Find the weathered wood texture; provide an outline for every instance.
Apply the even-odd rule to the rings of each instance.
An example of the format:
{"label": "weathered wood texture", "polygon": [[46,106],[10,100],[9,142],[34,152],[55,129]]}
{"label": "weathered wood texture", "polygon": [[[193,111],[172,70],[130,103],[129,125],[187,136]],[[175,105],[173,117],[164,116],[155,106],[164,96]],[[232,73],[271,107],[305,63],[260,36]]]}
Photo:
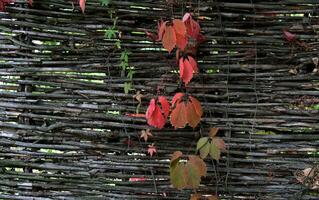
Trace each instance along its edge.
{"label": "weathered wood texture", "polygon": [[[291,0],[273,1],[247,0],[211,1],[179,1],[172,10],[164,0],[115,0],[107,7],[101,7],[98,0],[88,0],[85,15],[80,12],[78,5],[62,0],[34,0],[34,7],[29,8],[24,0],[18,0],[4,13],[0,13],[0,164],[0,199],[188,199],[191,191],[187,190],[179,191],[170,186],[168,172],[169,155],[177,149],[187,153],[194,153],[196,141],[202,135],[206,135],[209,127],[218,127],[229,148],[223,155],[220,163],[208,162],[208,175],[198,191],[209,194],[217,193],[224,199],[318,199],[318,192],[311,191],[299,184],[293,176],[295,170],[310,167],[318,162],[319,131],[319,113],[313,106],[319,103],[319,77],[313,60],[318,57],[319,39],[319,4],[317,0]],[[153,130],[154,137],[146,143],[139,139],[139,131],[148,128],[144,119],[129,117],[125,113],[134,113],[138,103],[133,97],[135,91],[125,94],[123,88],[125,82],[129,81],[120,69],[120,54],[125,49],[130,50],[129,64],[134,67],[133,87],[144,95],[140,111],[144,113],[151,97],[155,94],[158,85],[163,88],[162,93],[171,98],[174,93],[179,91],[178,74],[174,73],[174,55],[160,50],[161,45],[147,42],[144,30],[154,31],[159,18],[181,17],[185,11],[193,11],[196,17],[200,16],[200,23],[207,40],[199,49],[198,56],[200,71],[189,85],[188,92],[200,99],[205,111],[200,127],[194,130],[188,128],[175,131],[168,123],[164,130]],[[121,50],[115,47],[115,41],[107,39],[103,34],[114,25],[109,13],[117,18],[116,29],[120,31]],[[288,43],[283,37],[284,28],[297,35],[298,42]],[[159,152],[152,158],[146,154],[147,145],[155,141]],[[128,181],[134,177],[144,177],[147,181],[139,182]],[[131,147],[124,143],[128,139],[135,143]]]}

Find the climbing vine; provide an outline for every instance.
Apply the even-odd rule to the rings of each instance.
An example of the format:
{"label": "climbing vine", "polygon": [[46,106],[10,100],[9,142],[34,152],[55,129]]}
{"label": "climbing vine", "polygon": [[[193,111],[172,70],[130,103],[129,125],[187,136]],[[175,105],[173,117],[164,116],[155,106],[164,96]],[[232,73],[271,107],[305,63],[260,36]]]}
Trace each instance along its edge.
{"label": "climbing vine", "polygon": [[[146,115],[147,123],[155,128],[162,129],[169,119],[172,126],[176,129],[187,127],[187,125],[193,128],[197,127],[201,120],[203,113],[201,102],[196,98],[187,92],[187,87],[193,78],[194,74],[199,73],[198,64],[196,60],[196,53],[199,45],[205,41],[205,37],[200,33],[201,29],[199,24],[193,17],[191,13],[186,13],[182,19],[174,19],[166,21],[159,21],[157,30],[157,34],[146,32],[147,37],[154,42],[161,42],[163,47],[170,53],[176,48],[176,66],[179,70],[180,84],[185,93],[179,92],[174,95],[170,104],[165,96],[160,96],[152,98],[147,109]],[[182,152],[178,151],[173,153],[170,162],[170,177],[172,185],[178,189],[182,189],[186,188],[195,189],[199,187],[202,177],[206,176],[207,172],[207,168],[204,160],[209,154],[213,160],[219,161],[220,157],[221,151],[225,150],[226,146],[222,138],[216,137],[218,130],[217,128],[211,128],[210,132],[208,133],[209,137],[203,137],[198,140],[196,149],[200,155],[192,155],[184,156]],[[192,195],[192,199],[201,199],[201,194]],[[141,136],[146,140],[149,135],[144,131]],[[210,197],[215,198],[215,196]]]}

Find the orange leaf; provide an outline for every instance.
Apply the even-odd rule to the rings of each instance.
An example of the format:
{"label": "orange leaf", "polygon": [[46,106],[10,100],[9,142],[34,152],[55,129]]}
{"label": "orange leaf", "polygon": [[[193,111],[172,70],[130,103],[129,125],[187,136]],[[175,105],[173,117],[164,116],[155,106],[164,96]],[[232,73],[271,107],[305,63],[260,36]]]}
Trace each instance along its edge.
{"label": "orange leaf", "polygon": [[170,25],[169,26],[165,26],[165,30],[162,40],[163,47],[168,50],[169,53],[173,50],[176,45],[176,36],[174,28]]}
{"label": "orange leaf", "polygon": [[182,128],[186,126],[187,122],[187,118],[186,107],[184,102],[179,102],[181,103],[177,103],[176,108],[172,110],[171,117],[171,124],[176,128]]}
{"label": "orange leaf", "polygon": [[225,150],[226,149],[226,145],[223,139],[218,137],[214,137],[212,140],[212,143],[216,145],[220,150]]}
{"label": "orange leaf", "polygon": [[180,158],[183,154],[181,151],[175,151],[172,155],[170,163],[170,165],[173,165],[174,162]]}
{"label": "orange leaf", "polygon": [[186,86],[189,83],[193,76],[193,68],[189,61],[186,58],[185,60],[182,56],[182,59],[181,57],[179,61],[180,73],[180,77],[185,84]]}
{"label": "orange leaf", "polygon": [[197,99],[191,96],[189,96],[189,98],[191,101],[194,107],[194,109],[195,109],[198,116],[201,117],[203,113],[202,109],[201,104]]}
{"label": "orange leaf", "polygon": [[184,93],[178,92],[180,93],[176,93],[172,99],[172,108],[175,104],[176,103],[180,102],[180,101],[184,95]]}
{"label": "orange leaf", "polygon": [[79,0],[79,4],[82,11],[84,14],[85,8],[86,0]]}
{"label": "orange leaf", "polygon": [[164,32],[165,32],[166,24],[167,22],[160,21],[158,25],[158,40],[162,40]]}
{"label": "orange leaf", "polygon": [[147,141],[149,136],[153,136],[151,132],[150,133],[150,129],[146,129],[148,130],[142,130],[141,133],[140,138],[143,138],[146,143]]}
{"label": "orange leaf", "polygon": [[186,46],[187,46],[188,42],[188,40],[186,36],[184,35],[176,34],[176,45],[180,50],[184,51]]}
{"label": "orange leaf", "polygon": [[169,114],[170,107],[169,103],[165,97],[163,96],[159,96],[158,99],[161,104],[163,112],[164,112],[164,117],[167,118]]}
{"label": "orange leaf", "polygon": [[213,196],[209,196],[208,195],[207,200],[218,200],[218,198],[214,195]]}
{"label": "orange leaf", "polygon": [[200,200],[202,195],[197,193],[196,194],[192,194],[190,200]]}
{"label": "orange leaf", "polygon": [[213,136],[214,138],[219,130],[219,128],[217,128],[213,127],[215,128],[210,128],[209,135],[209,137],[213,138]]}
{"label": "orange leaf", "polygon": [[187,102],[186,107],[187,118],[189,126],[192,126],[190,127],[195,128],[198,124],[200,121],[200,116],[198,116],[196,112],[192,103],[191,102]]}
{"label": "orange leaf", "polygon": [[186,33],[186,29],[185,25],[183,21],[179,19],[174,19],[173,22],[173,26],[175,30],[176,34],[178,34],[184,36]]}
{"label": "orange leaf", "polygon": [[206,164],[205,163],[200,157],[192,155],[190,155],[189,158],[189,163],[193,165],[195,166],[193,167],[196,167],[198,171],[200,176],[206,176],[207,170]]}

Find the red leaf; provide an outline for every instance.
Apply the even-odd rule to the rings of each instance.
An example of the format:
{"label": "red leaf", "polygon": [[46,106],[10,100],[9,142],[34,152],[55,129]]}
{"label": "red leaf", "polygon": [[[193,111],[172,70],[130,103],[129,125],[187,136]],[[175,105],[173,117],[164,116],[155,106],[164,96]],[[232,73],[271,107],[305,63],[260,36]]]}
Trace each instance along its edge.
{"label": "red leaf", "polygon": [[186,86],[189,83],[193,76],[193,70],[194,72],[192,64],[189,61],[189,60],[182,57],[182,59],[181,57],[179,61],[180,73],[180,77],[185,84]]}
{"label": "red leaf", "polygon": [[187,123],[187,119],[186,106],[184,102],[181,102],[177,103],[175,108],[176,109],[172,110],[171,117],[171,123],[175,128],[181,128],[185,127]]}
{"label": "red leaf", "polygon": [[28,4],[31,6],[33,6],[33,0],[28,0]]}
{"label": "red leaf", "polygon": [[142,182],[146,180],[144,177],[139,178],[137,177],[135,178],[129,178],[129,182]]}
{"label": "red leaf", "polygon": [[199,34],[196,39],[196,40],[198,44],[203,43],[206,39],[206,37],[204,35],[200,34]]}
{"label": "red leaf", "polygon": [[79,0],[79,4],[82,11],[84,14],[85,8],[86,0]]}
{"label": "red leaf", "polygon": [[191,19],[191,14],[189,13],[185,13],[183,17],[183,22],[186,22],[190,17]]}
{"label": "red leaf", "polygon": [[226,149],[226,145],[223,139],[218,137],[214,137],[212,140],[212,143],[216,145],[220,150],[225,150]]}
{"label": "red leaf", "polygon": [[164,22],[161,20],[158,24],[158,41],[162,40],[164,32],[165,32],[166,24],[168,22]]}
{"label": "red leaf", "polygon": [[177,93],[176,93],[173,98],[172,101],[172,108],[174,106],[176,102],[179,103],[177,102],[181,102],[180,101],[184,95],[184,93],[179,93],[181,92]]}
{"label": "red leaf", "polygon": [[175,151],[172,155],[170,162],[170,165],[174,165],[175,161],[177,160],[178,162],[179,158],[184,154],[180,151]]}
{"label": "red leaf", "polygon": [[150,118],[153,113],[155,109],[155,99],[153,99],[155,98],[151,99],[149,106],[146,112],[146,118]]}
{"label": "red leaf", "polygon": [[155,146],[154,147],[154,142],[152,145],[148,145],[148,150],[147,151],[148,153],[152,158],[153,154],[157,153],[157,150]]}
{"label": "red leaf", "polygon": [[147,141],[149,136],[153,136],[151,132],[150,133],[150,129],[146,129],[148,130],[142,130],[141,133],[140,138],[143,138],[146,143]]}
{"label": "red leaf", "polygon": [[183,20],[185,24],[187,32],[187,34],[191,37],[195,39],[197,39],[198,36],[200,32],[200,27],[198,23],[194,20],[192,18],[190,14],[188,13],[186,13],[183,18]]}
{"label": "red leaf", "polygon": [[176,46],[183,51],[184,51],[186,46],[187,46],[188,42],[188,40],[186,36],[184,35],[176,34]]}
{"label": "red leaf", "polygon": [[183,21],[178,19],[174,19],[173,22],[173,26],[176,33],[177,34],[184,36],[186,33],[186,27]]}
{"label": "red leaf", "polygon": [[152,41],[156,41],[158,39],[156,35],[153,33],[151,33],[147,31],[145,31],[145,33],[147,37],[148,38]]}
{"label": "red leaf", "polygon": [[193,57],[191,56],[187,56],[187,58],[192,67],[194,72],[197,73],[198,72],[198,68],[197,63]]}
{"label": "red leaf", "polygon": [[166,122],[166,120],[162,114],[160,107],[157,105],[155,105],[155,99],[152,99],[148,108],[146,114],[147,123],[151,126],[161,129],[163,128]]}
{"label": "red leaf", "polygon": [[169,103],[165,97],[163,96],[159,96],[158,99],[161,104],[163,112],[164,112],[164,117],[167,118],[169,114],[170,107]]}
{"label": "red leaf", "polygon": [[189,96],[189,98],[191,101],[198,116],[201,117],[203,113],[202,109],[201,104],[197,99],[191,96]]}
{"label": "red leaf", "polygon": [[176,34],[174,28],[171,26],[167,26],[166,25],[165,30],[162,41],[163,47],[168,50],[169,53],[173,50],[176,45]]}
{"label": "red leaf", "polygon": [[290,32],[286,30],[284,30],[283,33],[284,38],[289,42],[291,42],[295,40],[296,40],[296,35],[291,33],[292,32]]}
{"label": "red leaf", "polygon": [[144,118],[147,116],[145,114],[133,113],[127,113],[124,115],[132,117]]}
{"label": "red leaf", "polygon": [[0,0],[0,12],[3,12],[5,9],[6,5],[14,2],[14,0]]}
{"label": "red leaf", "polygon": [[187,120],[190,127],[195,128],[198,124],[200,121],[200,116],[198,116],[196,112],[192,103],[190,102],[189,101],[186,105]]}

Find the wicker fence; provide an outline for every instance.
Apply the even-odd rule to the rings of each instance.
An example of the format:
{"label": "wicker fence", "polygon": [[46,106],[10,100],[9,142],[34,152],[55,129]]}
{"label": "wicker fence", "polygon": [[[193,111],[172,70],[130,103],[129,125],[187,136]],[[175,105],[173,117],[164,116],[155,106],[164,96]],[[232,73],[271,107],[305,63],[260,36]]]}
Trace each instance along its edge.
{"label": "wicker fence", "polygon": [[[295,171],[316,165],[319,161],[319,77],[318,73],[319,41],[319,2],[315,0],[294,0],[268,1],[264,0],[186,1],[177,0],[173,6],[162,0],[114,0],[107,6],[101,6],[99,0],[88,0],[84,15],[77,4],[65,0],[34,0],[32,8],[23,0],[17,0],[14,4],[8,5],[5,12],[0,13],[0,179],[0,199],[189,199],[192,190],[177,190],[170,186],[169,173],[169,159],[172,152],[179,149],[184,153],[194,153],[197,139],[202,135],[207,135],[209,127],[220,127],[220,134],[229,146],[218,163],[207,160],[208,174],[197,191],[206,194],[219,194],[221,199],[319,199],[318,191],[309,189],[298,182],[293,175]],[[131,117],[128,113],[145,112],[149,102],[160,85],[163,93],[169,97],[180,90],[177,74],[172,69],[175,55],[162,50],[160,45],[148,41],[144,32],[156,30],[157,19],[168,19],[173,16],[180,18],[186,11],[191,11],[199,21],[207,41],[198,50],[200,72],[189,85],[188,91],[202,102],[204,113],[200,126],[194,130],[189,128],[175,130],[168,124],[164,130],[151,130],[154,136],[146,143],[139,138],[141,130],[149,128],[143,118]],[[121,67],[123,53],[128,52],[128,63],[134,73],[131,79]],[[147,153],[147,145],[154,142],[159,150],[152,158]],[[288,41],[283,36],[283,29],[296,35],[293,41]],[[139,91],[143,95],[141,107],[133,96]],[[133,88],[126,94],[123,90],[130,82]]]}

